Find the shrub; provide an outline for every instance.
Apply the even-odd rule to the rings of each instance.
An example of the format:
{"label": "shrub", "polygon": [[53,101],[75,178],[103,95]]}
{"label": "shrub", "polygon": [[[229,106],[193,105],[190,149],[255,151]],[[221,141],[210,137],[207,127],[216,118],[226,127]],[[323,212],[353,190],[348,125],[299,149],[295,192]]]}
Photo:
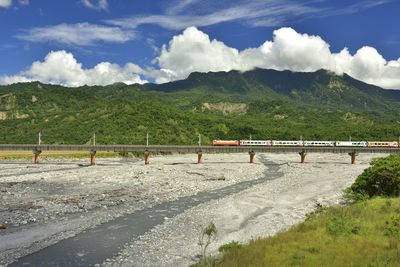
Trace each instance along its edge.
{"label": "shrub", "polygon": [[396,197],[400,195],[400,155],[390,155],[390,156],[376,160],[372,161],[372,166],[364,170],[364,172],[360,175],[358,177],[353,185],[347,191],[348,195],[350,198],[352,193],[354,198],[362,198],[362,196],[368,197],[379,196]]}

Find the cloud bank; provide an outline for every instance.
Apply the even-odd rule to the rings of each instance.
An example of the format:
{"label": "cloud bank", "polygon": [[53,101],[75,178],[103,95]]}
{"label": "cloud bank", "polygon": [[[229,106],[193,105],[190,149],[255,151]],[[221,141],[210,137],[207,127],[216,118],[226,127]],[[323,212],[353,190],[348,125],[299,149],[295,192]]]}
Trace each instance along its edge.
{"label": "cloud bank", "polygon": [[5,84],[21,81],[39,80],[43,82],[57,83],[69,86],[90,85],[104,85],[116,82],[135,83],[144,83],[140,76],[162,83],[186,78],[191,72],[228,71],[233,70],[246,71],[256,68],[260,68],[280,70],[288,70],[300,72],[312,72],[323,68],[339,75],[346,73],[357,79],[386,88],[400,89],[400,59],[388,61],[382,57],[375,48],[366,46],[362,47],[352,56],[346,48],[337,53],[331,53],[329,44],[320,37],[311,35],[298,33],[293,28],[281,28],[274,31],[272,40],[268,40],[258,47],[250,48],[240,51],[217,40],[211,40],[207,34],[194,27],[189,27],[183,33],[173,37],[171,41],[163,46],[158,57],[154,58],[154,66],[144,69],[133,63],[129,63],[122,67],[108,62],[103,62],[91,69],[83,69],[71,53],[60,51],[50,52],[42,62],[38,61],[33,63],[26,71],[14,76],[0,76],[0,83]]}
{"label": "cloud bank", "polygon": [[72,87],[84,85],[106,85],[118,82],[123,82],[127,84],[138,83],[145,83],[146,81],[141,79],[138,73],[142,71],[140,67],[132,63],[129,63],[122,67],[116,64],[112,64],[108,62],[101,62],[91,69],[83,69],[82,64],[77,62],[73,55],[63,50],[60,51],[50,52],[46,57],[43,62],[37,61],[32,64],[29,69],[15,76],[6,76],[0,77],[0,83],[9,84],[18,82],[39,81],[46,83],[59,84]]}
{"label": "cloud bank", "polygon": [[400,89],[400,59],[387,61],[381,56],[375,48],[366,46],[361,48],[352,56],[346,47],[338,53],[331,53],[329,45],[321,37],[298,33],[291,28],[281,28],[273,32],[273,41],[267,41],[257,48],[249,48],[242,51],[229,47],[217,40],[210,40],[208,35],[191,26],[180,35],[173,37],[168,46],[164,45],[160,55],[156,60],[162,71],[169,75],[161,77],[155,77],[157,82],[164,82],[168,80],[185,79],[191,72],[224,71],[235,70],[246,71],[256,68],[260,68],[280,70],[289,70],[299,72],[312,72],[322,68],[340,75],[346,73],[357,79],[386,88],[393,88]]}

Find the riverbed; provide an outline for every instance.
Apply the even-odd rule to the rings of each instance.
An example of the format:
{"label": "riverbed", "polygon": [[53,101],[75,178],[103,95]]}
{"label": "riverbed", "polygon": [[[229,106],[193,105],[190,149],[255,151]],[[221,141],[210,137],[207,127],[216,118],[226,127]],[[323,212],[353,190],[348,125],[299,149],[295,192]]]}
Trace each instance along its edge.
{"label": "riverbed", "polygon": [[192,204],[182,204],[180,208],[162,217],[139,233],[128,236],[122,244],[117,245],[110,255],[98,261],[96,265],[113,266],[186,266],[198,260],[200,249],[197,244],[201,229],[211,221],[215,223],[218,231],[217,237],[210,246],[209,252],[215,254],[219,246],[233,240],[245,243],[254,238],[272,235],[304,220],[305,214],[313,210],[316,204],[333,205],[341,201],[341,191],[352,183],[373,158],[386,155],[364,154],[357,157],[357,164],[351,165],[349,156],[344,154],[308,154],[306,164],[299,163],[299,156],[295,154],[256,154],[256,164],[249,164],[249,155],[242,153],[228,154],[205,154],[203,164],[197,164],[197,155],[181,154],[151,157],[149,166],[141,159],[98,159],[95,166],[90,166],[88,160],[78,160],[62,159],[41,161],[38,165],[22,161],[0,161],[0,223],[4,223],[7,228],[0,231],[0,264],[5,265],[39,250],[96,228],[107,223],[112,225],[116,218],[123,218],[162,207],[169,212],[168,203],[187,201],[191,198]]}

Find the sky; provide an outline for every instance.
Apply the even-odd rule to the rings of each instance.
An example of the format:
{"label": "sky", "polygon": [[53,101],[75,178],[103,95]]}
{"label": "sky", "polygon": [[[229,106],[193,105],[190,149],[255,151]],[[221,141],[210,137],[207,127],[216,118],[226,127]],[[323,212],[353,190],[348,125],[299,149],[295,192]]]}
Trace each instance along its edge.
{"label": "sky", "polygon": [[246,71],[256,68],[310,72],[323,68],[339,75],[345,73],[362,81],[389,89],[400,89],[400,0],[394,0],[248,0],[91,0],[0,0],[0,84],[4,85],[19,82],[37,81],[74,87],[84,85],[105,85],[121,82],[129,84],[150,82],[161,83],[184,79],[192,72],[227,71],[233,70]]}

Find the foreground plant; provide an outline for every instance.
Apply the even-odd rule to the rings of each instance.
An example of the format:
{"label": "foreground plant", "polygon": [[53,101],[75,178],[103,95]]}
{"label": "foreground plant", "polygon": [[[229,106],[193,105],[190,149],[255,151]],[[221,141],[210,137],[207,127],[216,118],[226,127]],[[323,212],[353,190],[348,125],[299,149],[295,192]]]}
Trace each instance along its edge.
{"label": "foreground plant", "polygon": [[214,258],[207,255],[207,249],[211,242],[216,237],[217,231],[215,224],[211,221],[208,226],[202,229],[201,235],[200,235],[198,243],[201,249],[201,259],[199,264],[192,265],[195,266],[215,266],[216,262]]}

